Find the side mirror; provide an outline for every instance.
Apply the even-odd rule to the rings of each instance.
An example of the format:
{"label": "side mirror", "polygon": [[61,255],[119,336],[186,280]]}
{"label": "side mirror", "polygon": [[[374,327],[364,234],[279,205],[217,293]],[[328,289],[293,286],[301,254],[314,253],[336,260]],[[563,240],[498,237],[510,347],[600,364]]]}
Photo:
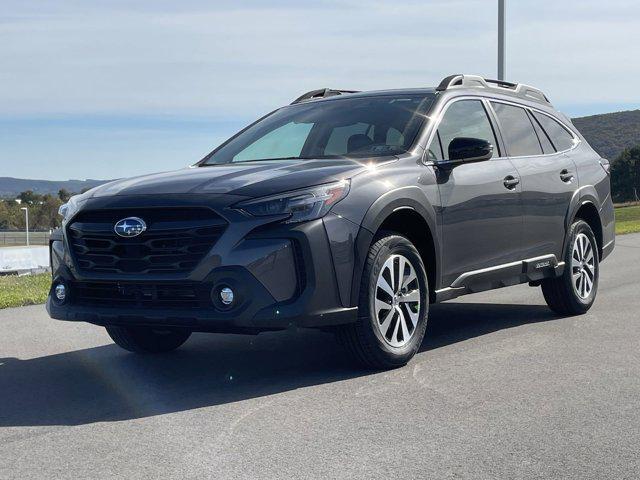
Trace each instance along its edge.
{"label": "side mirror", "polygon": [[448,148],[449,160],[451,162],[459,163],[464,162],[476,162],[488,160],[492,157],[494,148],[492,144],[485,140],[476,138],[460,137],[455,137],[450,143]]}

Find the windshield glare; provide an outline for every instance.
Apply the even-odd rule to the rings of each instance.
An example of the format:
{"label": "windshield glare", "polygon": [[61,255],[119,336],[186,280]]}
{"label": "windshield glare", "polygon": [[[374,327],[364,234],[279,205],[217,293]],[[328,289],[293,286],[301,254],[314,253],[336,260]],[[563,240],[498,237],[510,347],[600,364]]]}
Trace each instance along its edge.
{"label": "windshield glare", "polygon": [[328,101],[297,104],[281,108],[253,125],[210,154],[201,165],[209,165],[262,160],[285,159],[364,158],[391,156],[407,152],[411,147],[424,121],[425,116],[433,100],[434,94],[406,94],[335,99]]}

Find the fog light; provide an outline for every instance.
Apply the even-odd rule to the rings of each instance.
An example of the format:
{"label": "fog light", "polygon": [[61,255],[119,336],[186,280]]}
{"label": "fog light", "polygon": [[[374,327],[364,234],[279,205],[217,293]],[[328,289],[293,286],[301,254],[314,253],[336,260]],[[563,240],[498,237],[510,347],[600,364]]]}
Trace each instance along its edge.
{"label": "fog light", "polygon": [[55,287],[54,292],[55,296],[57,300],[61,303],[65,301],[67,293],[66,290],[66,286],[63,284],[59,284]]}
{"label": "fog light", "polygon": [[228,287],[225,287],[221,289],[219,294],[221,302],[225,305],[229,305],[233,303],[234,298],[234,294],[232,289]]}

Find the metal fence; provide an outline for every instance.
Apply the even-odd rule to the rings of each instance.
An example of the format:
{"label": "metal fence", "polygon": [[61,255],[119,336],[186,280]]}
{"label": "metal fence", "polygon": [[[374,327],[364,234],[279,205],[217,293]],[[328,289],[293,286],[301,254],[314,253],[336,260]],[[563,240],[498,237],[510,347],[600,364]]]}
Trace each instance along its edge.
{"label": "metal fence", "polygon": [[[0,247],[19,246],[26,246],[26,232],[12,231],[0,231]],[[48,245],[51,232],[47,231],[45,232],[29,232],[29,241],[30,245]]]}

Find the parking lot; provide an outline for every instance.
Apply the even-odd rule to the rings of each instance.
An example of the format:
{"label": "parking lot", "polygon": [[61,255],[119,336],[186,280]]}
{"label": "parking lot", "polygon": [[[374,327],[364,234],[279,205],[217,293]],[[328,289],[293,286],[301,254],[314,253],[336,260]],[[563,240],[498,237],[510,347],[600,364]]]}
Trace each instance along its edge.
{"label": "parking lot", "polygon": [[0,310],[0,479],[8,478],[255,478],[266,479],[303,478],[637,478],[640,474],[640,321],[640,235],[620,236],[613,255],[602,265],[599,298],[587,316],[557,318],[546,307],[539,289],[522,286],[475,295],[434,307],[422,350],[408,366],[394,371],[372,372],[356,368],[329,334],[303,330],[247,336],[197,334],[179,351],[162,357],[136,356],[116,348],[100,327],[49,320],[42,306]]}

